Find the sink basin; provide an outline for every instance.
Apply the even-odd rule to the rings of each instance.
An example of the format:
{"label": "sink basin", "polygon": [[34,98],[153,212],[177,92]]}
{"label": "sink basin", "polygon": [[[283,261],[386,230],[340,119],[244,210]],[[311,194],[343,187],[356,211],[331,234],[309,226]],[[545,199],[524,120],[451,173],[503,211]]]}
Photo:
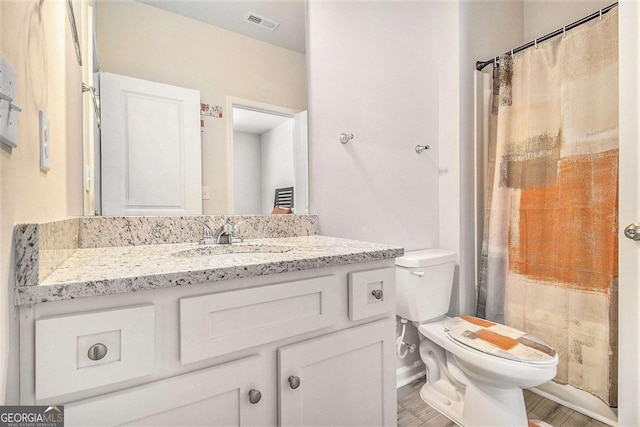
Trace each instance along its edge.
{"label": "sink basin", "polygon": [[197,257],[210,256],[224,258],[245,258],[258,255],[286,253],[294,248],[288,245],[270,244],[244,244],[242,243],[230,245],[220,245],[202,246],[197,248],[180,251],[173,254],[178,257]]}

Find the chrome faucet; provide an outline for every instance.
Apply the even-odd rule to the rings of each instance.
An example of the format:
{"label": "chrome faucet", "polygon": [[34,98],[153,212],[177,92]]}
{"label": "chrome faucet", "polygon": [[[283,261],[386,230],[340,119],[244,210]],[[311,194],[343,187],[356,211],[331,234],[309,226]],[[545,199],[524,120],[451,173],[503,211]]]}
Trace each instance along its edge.
{"label": "chrome faucet", "polygon": [[204,221],[196,220],[191,218],[190,221],[195,222],[203,226],[203,231],[201,239],[199,241],[199,245],[211,245],[216,243],[214,237],[214,232],[210,225],[209,225]]}
{"label": "chrome faucet", "polygon": [[246,221],[242,221],[235,223],[229,218],[227,218],[224,224],[216,229],[215,232],[205,221],[191,220],[198,223],[204,227],[202,237],[199,242],[201,245],[228,244],[239,243],[243,240],[239,233],[239,226]]}
{"label": "chrome faucet", "polygon": [[216,244],[232,244],[233,240],[234,228],[237,225],[229,218],[227,218],[224,224],[217,229],[213,234],[213,239]]}

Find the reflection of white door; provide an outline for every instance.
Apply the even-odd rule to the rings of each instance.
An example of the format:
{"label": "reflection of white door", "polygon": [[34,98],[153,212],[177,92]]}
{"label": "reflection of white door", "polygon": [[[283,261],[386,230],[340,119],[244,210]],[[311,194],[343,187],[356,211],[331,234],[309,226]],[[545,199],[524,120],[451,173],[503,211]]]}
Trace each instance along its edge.
{"label": "reflection of white door", "polygon": [[101,134],[102,168],[102,214],[107,215],[178,215],[202,213],[201,176],[200,95],[199,91],[108,73],[100,73],[102,130]]}
{"label": "reflection of white door", "polygon": [[640,31],[637,24],[640,19],[640,3],[632,0],[620,1],[619,21],[619,37],[620,103],[619,114],[620,120],[619,219],[620,230],[619,255],[619,336],[618,346],[619,398],[618,410],[620,426],[640,426],[640,366],[638,362],[640,354],[640,242],[627,239],[622,232],[627,225],[640,221],[640,173],[638,169],[640,158],[640,83],[638,79],[640,72]]}

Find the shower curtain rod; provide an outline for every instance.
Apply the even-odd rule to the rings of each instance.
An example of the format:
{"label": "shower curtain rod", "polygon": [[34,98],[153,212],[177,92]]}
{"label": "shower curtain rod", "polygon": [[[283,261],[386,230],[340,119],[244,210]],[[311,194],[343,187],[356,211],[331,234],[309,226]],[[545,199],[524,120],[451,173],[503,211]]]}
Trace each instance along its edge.
{"label": "shower curtain rod", "polygon": [[[618,1],[598,11],[564,27],[541,37],[537,38],[506,53],[512,55],[533,46],[537,46],[537,43],[545,41],[559,35],[563,34],[567,31],[592,20],[600,17],[618,5]],[[480,71],[490,64],[499,62],[499,58],[498,56],[489,60],[476,62],[476,69]]]}

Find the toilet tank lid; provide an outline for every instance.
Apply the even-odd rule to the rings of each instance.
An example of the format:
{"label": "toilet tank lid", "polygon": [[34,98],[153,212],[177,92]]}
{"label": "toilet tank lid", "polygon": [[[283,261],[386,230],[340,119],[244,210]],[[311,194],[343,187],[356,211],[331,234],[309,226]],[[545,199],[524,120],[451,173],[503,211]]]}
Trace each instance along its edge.
{"label": "toilet tank lid", "polygon": [[442,264],[456,261],[456,254],[455,252],[439,249],[423,249],[425,250],[411,251],[404,252],[404,256],[395,259],[396,265],[406,267],[422,267]]}

